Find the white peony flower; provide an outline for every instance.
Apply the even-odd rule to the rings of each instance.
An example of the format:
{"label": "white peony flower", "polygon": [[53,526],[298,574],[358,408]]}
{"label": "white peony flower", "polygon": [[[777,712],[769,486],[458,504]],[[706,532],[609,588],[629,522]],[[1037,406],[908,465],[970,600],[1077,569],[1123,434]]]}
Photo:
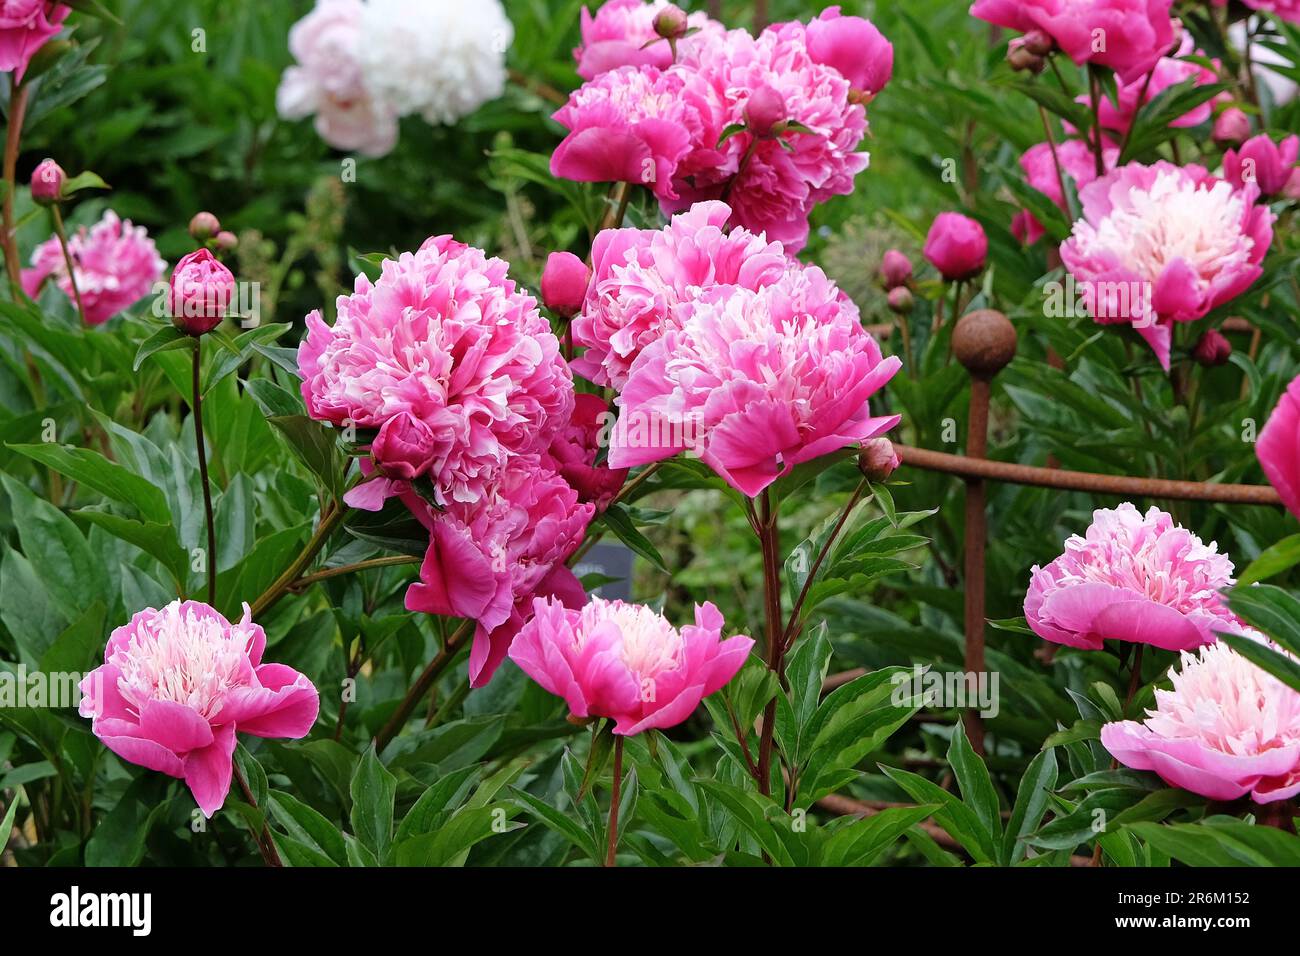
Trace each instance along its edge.
{"label": "white peony flower", "polygon": [[428,123],[452,123],[502,94],[506,81],[505,52],[513,39],[513,27],[498,0],[369,0],[362,16],[361,31],[363,39],[360,56],[367,86],[373,98],[391,105],[401,116],[418,112]]}

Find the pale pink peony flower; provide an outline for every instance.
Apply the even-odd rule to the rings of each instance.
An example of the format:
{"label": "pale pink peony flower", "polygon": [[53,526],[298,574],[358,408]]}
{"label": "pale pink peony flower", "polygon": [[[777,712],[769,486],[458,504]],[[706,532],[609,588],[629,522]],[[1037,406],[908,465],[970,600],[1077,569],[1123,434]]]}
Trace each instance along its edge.
{"label": "pale pink peony flower", "polygon": [[701,135],[703,125],[696,97],[689,88],[699,83],[687,70],[660,71],[652,67],[624,67],[604,72],[572,93],[567,103],[552,116],[570,132],[553,152],[550,166],[553,176],[580,182],[621,182],[645,185],[661,200],[676,199],[673,179],[679,165]]}
{"label": "pale pink peony flower", "polygon": [[1290,135],[1277,144],[1266,134],[1260,134],[1244,142],[1239,149],[1226,151],[1223,159],[1224,177],[1239,189],[1252,183],[1257,186],[1262,197],[1273,197],[1283,192],[1297,166],[1297,159],[1300,155],[1300,136]]}
{"label": "pale pink peony flower", "polygon": [[574,412],[569,424],[557,433],[542,461],[559,474],[578,494],[579,501],[592,503],[597,512],[603,511],[622,488],[628,475],[628,469],[610,469],[606,463],[596,463],[601,450],[602,434],[607,432],[615,417],[602,397],[585,393],[576,395]]}
{"label": "pale pink peony flower", "polygon": [[[855,176],[869,165],[869,156],[856,150],[866,133],[865,108],[852,93],[851,82],[834,67],[817,62],[809,51],[809,27],[797,22],[770,26],[757,39],[742,29],[702,38],[685,51],[679,71],[689,71],[702,81],[699,115],[703,122],[703,132],[693,135],[694,148],[676,169],[678,201],[663,204],[669,213],[704,199],[724,199],[732,206],[732,222],[785,244],[787,253],[794,254],[805,245],[809,229],[808,218],[815,204],[853,191]],[[785,119],[797,126],[779,136],[755,139],[753,132],[740,132],[719,143],[727,128],[745,124],[749,97],[760,90],[777,94],[784,105]]]}
{"label": "pale pink peony flower", "polygon": [[20,82],[32,58],[49,39],[58,34],[71,9],[68,5],[43,0],[0,0],[0,72],[13,72],[15,83]]}
{"label": "pale pink peony flower", "polygon": [[[1120,82],[1117,88],[1118,104],[1112,102],[1109,96],[1103,96],[1097,106],[1103,129],[1120,137],[1127,132],[1140,109],[1165,90],[1190,79],[1195,79],[1197,87],[1219,82],[1219,73],[1196,62],[1181,58],[1193,55],[1205,57],[1204,51],[1196,49],[1191,36],[1186,34],[1176,55],[1162,57],[1152,70],[1137,77],[1126,83]],[[1172,121],[1168,125],[1181,128],[1198,126],[1210,120],[1213,110],[1213,100],[1204,103]],[[1086,95],[1078,98],[1078,102],[1086,104],[1090,101]],[[1219,60],[1210,60],[1217,69],[1220,65]]]}
{"label": "pale pink peony flower", "polygon": [[1268,480],[1278,492],[1288,510],[1300,518],[1300,376],[1291,381],[1258,437],[1255,448],[1257,456]]}
{"label": "pale pink peony flower", "polygon": [[532,620],[522,628],[509,652],[512,660],[545,690],[564,699],[574,718],[604,717],[615,721],[614,734],[629,736],[651,729],[665,729],[685,721],[706,697],[721,689],[743,666],[755,642],[744,635],[721,640],[723,617],[712,603],[695,606],[695,624],[676,629],[663,616],[643,605],[594,598],[579,610],[569,610],[552,601],[535,600]]}
{"label": "pale pink peony flower", "polygon": [[[318,311],[307,315],[308,333],[297,353],[308,414],[317,419],[385,434],[371,453],[382,472],[387,473],[386,451],[396,450],[391,477],[427,480],[438,504],[478,502],[517,456],[541,452],[573,412],[573,381],[548,323],[539,313],[534,299],[518,289],[507,274],[507,263],[445,236],[428,239],[417,252],[384,261],[377,283],[359,275],[353,295],[339,297],[336,325],[327,327]],[[360,503],[374,488],[350,492],[348,502],[364,508],[374,503]],[[412,473],[412,468],[427,460],[427,471]],[[387,424],[400,416],[402,425]]]}
{"label": "pale pink peony flower", "polygon": [[[1089,144],[1081,140],[1070,139],[1056,145],[1056,159],[1053,158],[1051,144],[1045,142],[1033,146],[1021,156],[1020,163],[1029,185],[1046,196],[1068,216],[1069,212],[1066,198],[1062,192],[1056,166],[1059,160],[1063,176],[1073,182],[1076,192],[1097,178],[1094,154]],[[1021,219],[1023,234],[1018,236],[1027,245],[1033,244],[1045,233],[1042,225],[1032,214],[1025,212],[1025,219]],[[1119,148],[1103,144],[1104,169],[1113,170],[1119,156]]]}
{"label": "pale pink peony flower", "polygon": [[[167,267],[144,228],[122,220],[109,209],[97,223],[88,229],[83,227],[68,238],[69,251],[74,263],[76,281],[87,323],[93,325],[101,324],[148,295]],[[31,269],[22,270],[22,284],[25,294],[34,298],[47,278],[53,278],[61,292],[72,302],[74,298],[73,289],[68,277],[65,259],[57,237],[52,237],[34,250]]]}
{"label": "pale pink peony flower", "polygon": [[1077,64],[1092,63],[1113,69],[1126,83],[1148,72],[1164,54],[1170,51],[1177,37],[1170,11],[1173,0],[975,0],[970,9],[971,15],[996,25],[1026,33],[1038,28],[1048,34],[1059,48]]}
{"label": "pale pink peony flower", "polygon": [[1165,371],[1169,369],[1173,322],[1195,321],[1245,291],[1263,273],[1260,264],[1271,244],[1273,215],[1265,206],[1255,204],[1259,189],[1250,183],[1243,190],[1209,176],[1202,167],[1191,165],[1180,167],[1161,161],[1149,166],[1131,163],[1090,184],[1079,193],[1084,215],[1060,250],[1062,261],[1077,281],[1086,309],[1100,323],[1130,323],[1152,348]]}
{"label": "pale pink peony flower", "polygon": [[712,286],[732,284],[754,289],[773,283],[791,267],[780,243],[771,243],[741,227],[724,231],[732,210],[721,202],[706,202],[673,217],[669,225],[659,230],[625,228],[600,232],[594,243],[592,253],[594,272],[581,313],[571,322],[574,342],[587,350],[572,362],[574,372],[599,385],[622,389],[633,362],[643,349],[661,336],[665,328],[676,325],[681,305]]}
{"label": "pale pink peony flower", "polygon": [[420,570],[420,582],[410,585],[405,599],[408,610],[473,620],[477,626],[468,664],[472,687],[487,684],[504,657],[534,595],[554,595],[571,604],[583,599],[582,587],[564,563],[580,545],[594,513],[593,505],[579,503],[578,492],[535,455],[515,458],[499,483],[487,490],[481,499],[468,503],[453,501],[441,512],[409,489],[402,492],[401,499],[430,531],[430,543]]}
{"label": "pale pink peony flower", "polygon": [[148,608],[135,614],[129,623],[114,630],[107,643],[103,665],[82,679],[79,714],[93,719],[92,730],[106,746],[124,760],[184,780],[206,818],[221,807],[230,788],[237,731],[259,737],[299,739],[309,732],[319,712],[319,694],[308,678],[284,664],[262,664],[266,638],[262,627],[251,622],[247,603],[241,620],[234,625],[207,604],[177,600],[161,609]]}
{"label": "pale pink peony flower", "polygon": [[1156,689],[1156,706],[1144,720],[1107,723],[1100,732],[1103,745],[1121,763],[1134,769],[1154,771],[1166,782],[1212,800],[1234,800],[1248,794],[1260,805],[1290,798],[1300,791],[1300,694],[1226,645],[1219,643],[1181,654],[1181,670],[1171,674],[1172,690]]}
{"label": "pale pink peony flower", "polygon": [[883,358],[875,340],[863,329],[856,306],[816,267],[791,268],[778,282],[757,291],[737,286],[717,287],[682,307],[680,328],[670,328],[640,354],[617,401],[621,413],[611,436],[610,465],[629,468],[690,449],[732,486],[751,498],[799,464],[883,434],[899,422],[899,416],[873,417],[868,401],[895,373],[902,363],[895,357]]}
{"label": "pale pink peony flower", "polygon": [[362,19],[366,8],[360,0],[318,0],[315,8],[289,30],[289,48],[298,64],[286,69],[277,92],[277,110],[286,119],[300,119],[314,114],[316,131],[326,143],[340,150],[355,150],[369,156],[383,156],[394,147],[398,133],[397,111],[372,97],[365,81],[360,49],[363,43]]}
{"label": "pale pink peony flower", "polygon": [[1024,608],[1029,627],[1044,640],[1090,650],[1100,650],[1107,639],[1145,643],[1167,650],[1185,650],[1216,641],[1216,631],[1242,632],[1242,626],[1227,608],[1218,592],[1233,584],[1233,563],[1212,544],[1205,546],[1197,536],[1175,524],[1171,516],[1153,507],[1143,516],[1131,503],[1124,503],[1115,509],[1097,509],[1084,536],[1072,535],[1065,543],[1064,553],[1045,567],[1033,566]]}
{"label": "pale pink peony flower", "polygon": [[[581,45],[573,51],[579,75],[585,80],[592,80],[602,73],[625,66],[666,68],[674,62],[671,46],[655,30],[655,19],[664,8],[670,5],[669,0],[607,0],[593,16],[585,6],[581,12]],[[693,31],[722,32],[723,26],[702,12],[694,12],[687,17],[687,29]],[[677,41],[679,51],[691,43],[694,34]]]}

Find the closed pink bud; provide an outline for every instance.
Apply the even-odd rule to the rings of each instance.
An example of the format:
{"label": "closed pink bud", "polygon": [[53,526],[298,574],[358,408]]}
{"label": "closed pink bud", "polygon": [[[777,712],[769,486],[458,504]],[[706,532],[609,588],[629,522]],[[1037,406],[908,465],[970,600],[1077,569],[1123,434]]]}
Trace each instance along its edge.
{"label": "closed pink bud", "polygon": [[1293,169],[1283,189],[1283,197],[1293,200],[1300,200],[1300,166]]}
{"label": "closed pink bud", "polygon": [[667,39],[674,40],[679,39],[685,35],[688,29],[688,19],[687,14],[675,5],[669,4],[662,9],[655,17],[653,23],[654,29],[658,36]]}
{"label": "closed pink bud", "polygon": [[554,252],[549,256],[541,278],[542,299],[547,308],[559,316],[569,319],[581,311],[591,277],[591,271],[585,262],[570,252]]}
{"label": "closed pink bud", "polygon": [[220,230],[220,223],[216,216],[210,212],[202,211],[192,217],[189,226],[189,233],[195,239],[202,242],[214,237]]}
{"label": "closed pink bud", "polygon": [[902,463],[892,444],[887,438],[879,437],[867,441],[862,444],[859,454],[859,469],[869,482],[884,482]]}
{"label": "closed pink bud", "polygon": [[432,464],[437,445],[437,441],[433,431],[425,422],[404,410],[386,421],[381,427],[371,446],[371,455],[380,466],[385,474],[393,478],[410,480],[426,473]]}
{"label": "closed pink bud", "polygon": [[1206,367],[1220,366],[1227,362],[1232,352],[1231,344],[1224,335],[1217,330],[1211,329],[1203,333],[1193,349],[1193,356],[1197,362]]}
{"label": "closed pink bud", "polygon": [[891,311],[901,315],[910,314],[914,306],[914,298],[909,288],[905,285],[901,285],[889,290],[888,297],[888,305]]}
{"label": "closed pink bud", "polygon": [[944,212],[936,217],[927,236],[923,252],[926,259],[949,281],[958,281],[972,278],[983,270],[987,260],[988,242],[982,226],[975,220],[955,212]]}
{"label": "closed pink bud", "polygon": [[38,165],[33,172],[30,185],[32,199],[40,205],[49,205],[59,201],[65,180],[65,174],[62,168],[52,159],[47,158]]}
{"label": "closed pink bud", "polygon": [[223,230],[216,234],[214,241],[217,249],[222,252],[228,252],[234,250],[238,244],[238,240],[235,234],[229,231]]}
{"label": "closed pink bud", "polygon": [[750,95],[744,108],[744,116],[748,129],[758,138],[765,138],[771,135],[776,126],[787,118],[787,108],[783,95],[769,84],[763,84],[756,88]]}
{"label": "closed pink bud", "polygon": [[198,336],[210,331],[218,325],[225,314],[234,293],[235,280],[229,269],[217,260],[207,248],[190,253],[178,263],[171,278],[169,293],[169,309],[174,325],[187,334]]}
{"label": "closed pink bud", "polygon": [[1216,143],[1238,145],[1245,141],[1250,135],[1251,130],[1249,118],[1242,110],[1235,107],[1226,110],[1216,118],[1213,128],[1213,138]]}
{"label": "closed pink bud", "polygon": [[1031,51],[1024,42],[1024,38],[1016,38],[1009,43],[1007,60],[1012,69],[1018,71],[1029,71],[1036,74],[1042,71],[1046,65],[1044,57]]}
{"label": "closed pink bud", "polygon": [[880,272],[885,288],[891,290],[899,286],[905,285],[911,280],[913,273],[913,267],[907,256],[897,249],[888,249],[883,256]]}
{"label": "closed pink bud", "polygon": [[1034,29],[1023,35],[1023,47],[1032,54],[1039,56],[1045,56],[1052,52],[1055,44],[1051,36],[1041,29]]}

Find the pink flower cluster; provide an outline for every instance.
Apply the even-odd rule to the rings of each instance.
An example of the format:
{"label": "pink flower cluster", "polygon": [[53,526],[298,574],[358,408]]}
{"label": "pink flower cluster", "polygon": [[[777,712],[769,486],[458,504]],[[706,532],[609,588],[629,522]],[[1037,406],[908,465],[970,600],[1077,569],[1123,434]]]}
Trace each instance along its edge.
{"label": "pink flower cluster", "polygon": [[[854,176],[868,165],[867,155],[856,151],[866,132],[865,101],[885,85],[892,70],[892,47],[867,20],[843,16],[832,6],[811,24],[786,23],[770,26],[757,38],[742,30],[705,29],[686,38],[675,63],[650,65],[640,56],[628,57],[626,66],[605,69],[576,92],[554,117],[570,132],[552,157],[551,171],[561,178],[593,182],[616,181],[649,186],[669,213],[705,199],[728,199],[735,223],[783,242],[791,253],[806,243],[809,217],[814,204],[852,191]],[[619,15],[630,15],[631,4],[617,0]],[[629,47],[642,34],[629,31]]]}
{"label": "pink flower cluster", "polygon": [[792,266],[775,282],[757,290],[738,285],[715,286],[683,305],[676,323],[640,353],[617,400],[621,415],[611,438],[610,464],[619,468],[664,459],[689,448],[734,488],[753,498],[799,464],[883,434],[899,422],[899,416],[873,417],[869,401],[902,365],[897,357],[883,358],[875,340],[863,329],[857,308],[819,268]]}
{"label": "pink flower cluster", "polygon": [[92,730],[108,748],[129,762],[184,780],[205,817],[211,817],[223,804],[230,787],[237,731],[259,737],[298,739],[308,734],[320,709],[318,691],[304,675],[285,665],[261,663],[267,639],[262,628],[251,622],[247,604],[241,621],[234,625],[207,604],[177,600],[161,609],[146,608],[112,633],[105,649],[104,664],[82,679],[79,714],[93,719]]}
{"label": "pink flower cluster", "polygon": [[1171,516],[1153,507],[1143,516],[1131,503],[1122,503],[1118,508],[1094,510],[1093,522],[1082,537],[1073,534],[1065,543],[1064,553],[1045,567],[1033,566],[1024,608],[1029,628],[1047,641],[1090,650],[1100,650],[1107,639],[1144,643],[1167,650],[1187,650],[1216,641],[1217,631],[1243,632],[1243,626],[1224,604],[1219,591],[1233,584],[1233,563],[1212,544],[1205,546],[1197,536],[1175,524]]}
{"label": "pink flower cluster", "polygon": [[975,0],[970,9],[971,15],[999,26],[1025,33],[1041,29],[1076,64],[1090,63],[1111,68],[1126,83],[1146,75],[1174,44],[1176,37],[1175,23],[1170,12],[1173,0]]}
{"label": "pink flower cluster", "polygon": [[1300,792],[1300,694],[1223,643],[1202,647],[1198,654],[1181,653],[1181,670],[1172,674],[1172,690],[1156,689],[1156,706],[1143,721],[1110,722],[1101,729],[1101,742],[1125,767],[1156,772],[1164,781],[1212,800],[1232,801],[1246,795],[1261,804],[1288,799]]}
{"label": "pink flower cluster", "polygon": [[[146,296],[163,274],[166,266],[144,228],[122,220],[109,209],[97,223],[88,229],[83,227],[68,238],[68,251],[73,261],[77,292],[85,311],[86,323],[93,325],[101,324]],[[52,237],[35,248],[30,269],[23,270],[21,276],[24,293],[34,298],[46,280],[52,277],[60,290],[70,301],[74,301],[74,292],[58,237]]]}
{"label": "pink flower cluster", "polygon": [[695,606],[695,624],[676,629],[661,615],[644,606],[594,598],[580,610],[568,609],[554,601],[536,600],[532,620],[523,627],[510,650],[510,657],[546,691],[564,698],[574,718],[606,717],[615,721],[614,734],[633,735],[650,729],[671,727],[687,719],[703,699],[719,690],[741,669],[754,643],[747,635],[721,640],[723,617],[712,603]]}
{"label": "pink flower cluster", "polygon": [[[1056,146],[1054,157],[1052,145],[1046,142],[1033,146],[1021,156],[1020,163],[1028,184],[1047,197],[1068,216],[1069,210],[1066,197],[1062,191],[1062,179],[1073,182],[1077,190],[1081,189],[1096,179],[1095,157],[1091,146],[1082,140],[1070,139]],[[1029,212],[1023,209],[1013,220],[1012,231],[1026,245],[1032,244],[1044,235],[1043,225]],[[1119,157],[1119,147],[1103,145],[1104,166],[1107,171],[1113,169]]]}
{"label": "pink flower cluster", "polygon": [[[1169,88],[1192,79],[1198,87],[1220,82],[1217,71],[1222,66],[1217,59],[1211,61],[1216,69],[1210,69],[1193,60],[1183,58],[1194,55],[1204,59],[1205,53],[1196,47],[1190,35],[1184,35],[1176,55],[1162,56],[1151,70],[1127,82],[1117,84],[1117,102],[1113,102],[1107,95],[1099,100],[1098,108],[1101,124],[1104,130],[1121,136],[1128,131],[1141,107]],[[1215,102],[1220,99],[1231,99],[1227,94],[1221,94],[1213,100],[1208,101],[1170,122],[1170,126],[1183,128],[1199,126],[1211,118]],[[1082,94],[1078,99],[1079,103],[1088,104],[1088,96]]]}
{"label": "pink flower cluster", "polygon": [[15,83],[21,82],[32,58],[47,41],[59,33],[71,8],[67,5],[46,0],[3,0],[0,4],[0,72],[13,72]]}
{"label": "pink flower cluster", "polygon": [[1239,189],[1254,184],[1262,197],[1270,198],[1282,193],[1299,182],[1300,170],[1296,160],[1300,157],[1300,136],[1292,134],[1276,144],[1267,134],[1259,134],[1243,143],[1239,148],[1225,152],[1223,164],[1225,178]]}
{"label": "pink flower cluster", "polygon": [[337,299],[338,320],[330,328],[316,311],[307,316],[308,334],[298,350],[303,395],[310,416],[339,426],[376,431],[369,450],[381,473],[391,479],[427,481],[437,504],[475,503],[487,495],[515,457],[539,454],[568,421],[573,409],[572,379],[555,337],[530,296],[518,290],[507,274],[508,264],[444,235],[427,240],[418,251],[383,261],[379,280],[357,277],[354,294]]}
{"label": "pink flower cluster", "polygon": [[1194,321],[1245,291],[1262,273],[1261,263],[1271,244],[1273,215],[1266,206],[1256,204],[1260,189],[1252,182],[1239,188],[1210,176],[1203,167],[1190,164],[1181,167],[1162,161],[1149,166],[1132,162],[1087,185],[1080,194],[1084,215],[1060,250],[1062,261],[1078,282],[1085,307],[1098,323],[1129,323],[1150,344],[1163,368],[1169,370],[1173,323]]}
{"label": "pink flower cluster", "polygon": [[[670,4],[669,0],[607,0],[593,16],[585,6],[582,10],[580,27],[582,43],[574,52],[578,74],[585,80],[593,80],[602,73],[624,66],[649,66],[666,70],[674,61],[673,51],[666,38],[662,38],[655,28],[655,20]],[[679,51],[692,43],[694,36],[700,32],[723,33],[723,26],[703,12],[695,12],[686,17],[686,28],[693,32],[677,41]]]}
{"label": "pink flower cluster", "polygon": [[587,350],[572,362],[574,372],[599,385],[622,389],[636,358],[669,327],[679,326],[681,309],[704,289],[727,284],[756,290],[774,282],[792,267],[780,243],[769,242],[741,227],[725,231],[732,209],[722,202],[705,202],[673,217],[669,225],[659,230],[625,228],[601,231],[592,246],[593,273],[582,309],[572,322],[573,341]]}

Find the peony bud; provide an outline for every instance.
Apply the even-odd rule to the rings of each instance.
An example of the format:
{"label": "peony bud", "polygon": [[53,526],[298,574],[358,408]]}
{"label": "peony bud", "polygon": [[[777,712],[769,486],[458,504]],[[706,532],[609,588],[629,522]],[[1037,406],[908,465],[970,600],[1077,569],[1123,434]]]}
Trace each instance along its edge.
{"label": "peony bud", "polygon": [[891,310],[900,315],[910,314],[914,305],[914,299],[909,287],[901,285],[889,290],[888,297],[888,305]]}
{"label": "peony bud", "polygon": [[425,422],[404,411],[388,419],[380,429],[371,446],[371,455],[385,474],[393,478],[408,480],[415,478],[427,472],[433,461],[438,446],[434,432]]}
{"label": "peony bud", "polygon": [[40,163],[33,172],[31,179],[31,196],[34,201],[42,205],[50,205],[60,200],[65,180],[65,174],[63,170],[53,159],[47,158]]}
{"label": "peony bud", "polygon": [[1232,351],[1231,345],[1225,336],[1215,329],[1210,329],[1203,333],[1193,349],[1193,358],[1204,367],[1213,367],[1223,365],[1228,361]]}
{"label": "peony bud", "polygon": [[975,220],[955,212],[944,212],[936,217],[928,233],[923,252],[926,259],[949,281],[959,281],[972,278],[983,270],[987,260],[988,242],[982,226]]}
{"label": "peony bud", "polygon": [[1292,171],[1282,192],[1283,196],[1288,199],[1295,200],[1300,200],[1300,166],[1296,166]]}
{"label": "peony bud", "polygon": [[665,39],[674,40],[682,38],[688,30],[688,15],[675,5],[669,4],[662,9],[655,17],[653,22],[654,30],[658,36]]}
{"label": "peony bud", "polygon": [[591,270],[581,259],[569,252],[554,252],[549,255],[541,277],[542,299],[547,308],[562,318],[571,318],[581,311],[591,277]]}
{"label": "peony bud", "polygon": [[781,93],[768,84],[762,84],[751,93],[744,107],[744,117],[748,128],[756,137],[765,138],[771,136],[776,126],[787,118],[786,104]]}
{"label": "peony bud", "polygon": [[1046,56],[1052,52],[1055,44],[1052,36],[1040,29],[1032,29],[1021,38],[1023,48],[1033,55],[1040,56]]}
{"label": "peony bud", "polygon": [[885,252],[882,261],[880,272],[884,287],[888,290],[905,285],[911,280],[913,273],[912,265],[906,255],[896,249],[891,248]]}
{"label": "peony bud", "polygon": [[214,242],[219,252],[229,252],[235,249],[238,244],[238,240],[236,236],[233,232],[222,230],[216,234]]}
{"label": "peony bud", "polygon": [[201,211],[192,218],[189,225],[189,233],[196,241],[203,242],[215,236],[220,230],[219,220],[211,212]]}
{"label": "peony bud", "polygon": [[891,442],[885,438],[873,438],[863,443],[860,449],[858,462],[860,471],[870,482],[884,482],[901,464],[901,460],[895,451]]}
{"label": "peony bud", "polygon": [[210,331],[218,325],[225,314],[234,293],[235,280],[230,270],[216,259],[208,249],[204,248],[189,254],[178,263],[172,275],[168,295],[169,312],[176,328],[190,335],[198,336]]}
{"label": "peony bud", "polygon": [[1036,74],[1041,72],[1045,67],[1045,61],[1044,57],[1031,51],[1025,43],[1023,37],[1014,39],[1009,43],[1007,60],[1012,69],[1018,71],[1029,71]]}
{"label": "peony bud", "polygon": [[1224,111],[1216,118],[1213,128],[1213,138],[1215,142],[1224,145],[1239,145],[1249,137],[1251,130],[1249,118],[1241,109],[1233,107]]}

